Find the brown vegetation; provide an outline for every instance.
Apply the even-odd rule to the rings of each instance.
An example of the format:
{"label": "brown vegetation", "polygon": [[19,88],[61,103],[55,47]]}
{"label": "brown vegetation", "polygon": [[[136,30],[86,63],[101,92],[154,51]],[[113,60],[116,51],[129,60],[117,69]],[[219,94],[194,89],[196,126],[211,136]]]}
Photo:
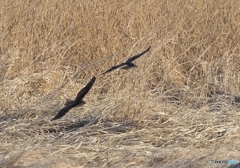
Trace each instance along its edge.
{"label": "brown vegetation", "polygon": [[[237,98],[240,91],[240,31],[239,27],[240,19],[240,0],[210,0],[164,1],[152,0],[110,0],[90,1],[84,0],[56,1],[1,0],[1,25],[0,68],[0,167],[157,167],[211,167],[210,160],[215,159],[221,160],[232,159],[240,160],[240,131],[239,126],[240,116]],[[81,107],[73,109],[60,120],[52,122],[50,120],[62,108],[66,98],[74,98],[76,94],[87,82],[91,77],[98,74],[138,53],[142,52],[151,45],[151,51],[135,61],[138,67],[134,69],[114,71],[106,75],[98,76],[95,84],[84,100],[88,103]]]}

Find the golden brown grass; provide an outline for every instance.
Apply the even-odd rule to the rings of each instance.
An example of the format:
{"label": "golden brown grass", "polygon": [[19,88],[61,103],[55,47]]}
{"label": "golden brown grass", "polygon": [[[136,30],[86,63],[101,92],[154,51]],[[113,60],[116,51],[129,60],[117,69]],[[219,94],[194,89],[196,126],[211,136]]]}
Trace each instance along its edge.
{"label": "golden brown grass", "polygon": [[[240,133],[239,124],[240,116],[238,104],[234,100],[234,96],[240,93],[240,54],[239,47],[240,31],[239,27],[240,19],[240,1],[211,0],[207,1],[200,0],[190,1],[127,0],[97,1],[46,1],[0,0],[1,4],[0,89],[0,167],[161,167],[211,167],[209,160],[215,159],[222,160],[233,159],[240,160]],[[85,98],[87,104],[83,106],[72,110],[59,121],[49,122],[63,105],[66,98],[74,98],[76,94],[88,81],[91,77],[128,58],[143,51],[151,45],[151,51],[135,61],[139,68],[126,71],[115,71],[103,76],[99,76],[93,88]]]}

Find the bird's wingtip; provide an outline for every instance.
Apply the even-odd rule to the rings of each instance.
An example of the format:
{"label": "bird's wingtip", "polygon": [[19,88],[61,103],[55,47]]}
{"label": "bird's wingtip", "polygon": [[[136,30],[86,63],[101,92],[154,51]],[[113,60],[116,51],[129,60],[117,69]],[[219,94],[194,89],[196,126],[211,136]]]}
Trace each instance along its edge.
{"label": "bird's wingtip", "polygon": [[94,81],[96,80],[96,76],[93,76],[91,80]]}
{"label": "bird's wingtip", "polygon": [[56,120],[62,117],[56,117],[56,116],[49,121],[52,121]]}
{"label": "bird's wingtip", "polygon": [[51,121],[53,121],[59,119],[60,118],[62,118],[57,115],[50,120]]}

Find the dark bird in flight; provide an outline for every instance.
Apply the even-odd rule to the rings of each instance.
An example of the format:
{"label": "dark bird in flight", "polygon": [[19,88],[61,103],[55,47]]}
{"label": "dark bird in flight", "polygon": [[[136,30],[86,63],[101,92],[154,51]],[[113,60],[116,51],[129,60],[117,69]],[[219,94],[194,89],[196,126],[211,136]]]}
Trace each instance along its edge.
{"label": "dark bird in flight", "polygon": [[105,74],[110,72],[114,70],[119,68],[122,69],[128,69],[132,68],[137,67],[136,65],[131,62],[140,57],[150,50],[151,46],[149,47],[148,48],[148,49],[141,53],[130,58],[124,63],[122,63],[118,65],[114,66],[103,73],[101,74]]}
{"label": "dark bird in flight", "polygon": [[84,96],[87,94],[93,85],[96,79],[95,75],[87,84],[85,87],[80,90],[76,97],[74,101],[70,100],[67,100],[67,101],[64,108],[61,109],[58,113],[51,121],[58,119],[62,117],[71,109],[77,106],[79,106],[85,104],[85,101],[83,101]]}

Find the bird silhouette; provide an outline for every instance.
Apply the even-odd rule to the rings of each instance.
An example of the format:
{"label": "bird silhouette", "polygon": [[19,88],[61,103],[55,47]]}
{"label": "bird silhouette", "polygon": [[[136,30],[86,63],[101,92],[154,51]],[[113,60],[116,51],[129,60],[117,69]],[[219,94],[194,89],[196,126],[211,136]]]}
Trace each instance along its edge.
{"label": "bird silhouette", "polygon": [[85,101],[83,101],[84,96],[87,94],[93,85],[96,79],[95,75],[87,84],[85,87],[80,90],[76,97],[74,101],[70,100],[69,100],[65,103],[65,107],[61,109],[58,113],[51,121],[58,119],[62,117],[71,109],[77,106],[79,106],[85,104]]}
{"label": "bird silhouette", "polygon": [[148,48],[148,49],[141,53],[130,58],[125,62],[118,65],[114,66],[101,74],[101,75],[104,74],[108,73],[114,70],[119,68],[122,69],[128,69],[132,68],[137,67],[136,65],[131,62],[140,57],[150,50],[151,46],[149,47]]}

